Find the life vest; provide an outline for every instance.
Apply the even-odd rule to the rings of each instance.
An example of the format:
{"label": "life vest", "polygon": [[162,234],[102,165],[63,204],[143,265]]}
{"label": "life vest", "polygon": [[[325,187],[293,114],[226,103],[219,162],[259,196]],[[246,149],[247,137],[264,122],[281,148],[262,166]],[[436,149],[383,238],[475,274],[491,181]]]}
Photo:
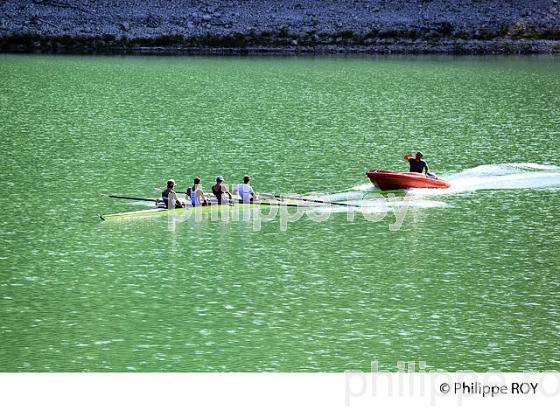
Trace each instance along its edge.
{"label": "life vest", "polygon": [[425,171],[423,170],[427,168],[427,162],[421,159],[420,161],[416,161],[415,157],[408,160],[410,165],[410,171],[408,172],[415,172],[422,173]]}

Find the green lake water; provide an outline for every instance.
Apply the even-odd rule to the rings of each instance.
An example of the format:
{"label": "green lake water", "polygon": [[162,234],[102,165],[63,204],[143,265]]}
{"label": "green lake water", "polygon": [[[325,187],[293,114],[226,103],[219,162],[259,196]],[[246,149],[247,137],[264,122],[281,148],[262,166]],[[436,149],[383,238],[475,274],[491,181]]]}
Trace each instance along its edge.
{"label": "green lake water", "polygon": [[[373,360],[384,370],[396,370],[397,361],[426,362],[426,369],[487,371],[560,370],[560,58],[545,57],[452,58],[448,57],[306,58],[81,57],[0,55],[0,202],[0,371],[320,371],[369,370]],[[156,218],[100,222],[97,214],[145,209],[143,202],[105,199],[99,193],[155,197],[168,178],[175,177],[182,192],[197,174],[208,191],[215,175],[224,175],[227,183],[238,182],[244,174],[251,174],[256,191],[315,195],[324,199],[371,205],[372,212],[350,218],[346,207],[318,208],[322,223],[305,215],[282,228],[280,215],[256,228],[252,222]],[[370,168],[406,170],[403,154],[421,148],[433,171],[450,181],[452,189],[396,195],[388,205],[363,175]],[[396,212],[405,206],[407,211],[398,227]]]}

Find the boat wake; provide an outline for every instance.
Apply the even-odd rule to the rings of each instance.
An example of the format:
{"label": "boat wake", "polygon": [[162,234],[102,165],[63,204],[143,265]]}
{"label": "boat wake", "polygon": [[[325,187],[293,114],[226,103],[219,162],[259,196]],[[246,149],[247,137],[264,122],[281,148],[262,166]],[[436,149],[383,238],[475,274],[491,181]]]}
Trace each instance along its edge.
{"label": "boat wake", "polygon": [[482,165],[451,175],[444,176],[451,184],[451,188],[446,191],[451,193],[481,190],[528,189],[560,188],[560,167],[551,165],[544,165],[532,163],[514,163],[510,164]]}

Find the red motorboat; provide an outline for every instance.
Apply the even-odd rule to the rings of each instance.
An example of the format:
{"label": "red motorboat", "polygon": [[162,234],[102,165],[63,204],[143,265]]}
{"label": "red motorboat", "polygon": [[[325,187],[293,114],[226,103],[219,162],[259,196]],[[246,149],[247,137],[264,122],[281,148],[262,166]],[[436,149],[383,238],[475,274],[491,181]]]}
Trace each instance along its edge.
{"label": "red motorboat", "polygon": [[369,170],[366,174],[372,183],[374,184],[382,190],[404,189],[415,188],[449,188],[450,184],[446,181],[436,177],[432,177],[416,172],[397,172],[385,170]]}

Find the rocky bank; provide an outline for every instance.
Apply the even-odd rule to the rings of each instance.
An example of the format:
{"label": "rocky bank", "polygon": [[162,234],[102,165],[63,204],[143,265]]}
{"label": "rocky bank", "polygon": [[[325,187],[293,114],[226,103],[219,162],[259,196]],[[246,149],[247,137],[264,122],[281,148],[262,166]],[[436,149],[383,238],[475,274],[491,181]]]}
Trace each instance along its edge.
{"label": "rocky bank", "polygon": [[157,0],[151,1],[129,0],[0,0],[0,51],[44,52],[165,53],[213,54],[384,53],[444,53],[467,54],[520,53],[560,53],[560,0],[362,0],[346,1],[324,0],[291,0],[277,1],[255,0],[221,1]]}

